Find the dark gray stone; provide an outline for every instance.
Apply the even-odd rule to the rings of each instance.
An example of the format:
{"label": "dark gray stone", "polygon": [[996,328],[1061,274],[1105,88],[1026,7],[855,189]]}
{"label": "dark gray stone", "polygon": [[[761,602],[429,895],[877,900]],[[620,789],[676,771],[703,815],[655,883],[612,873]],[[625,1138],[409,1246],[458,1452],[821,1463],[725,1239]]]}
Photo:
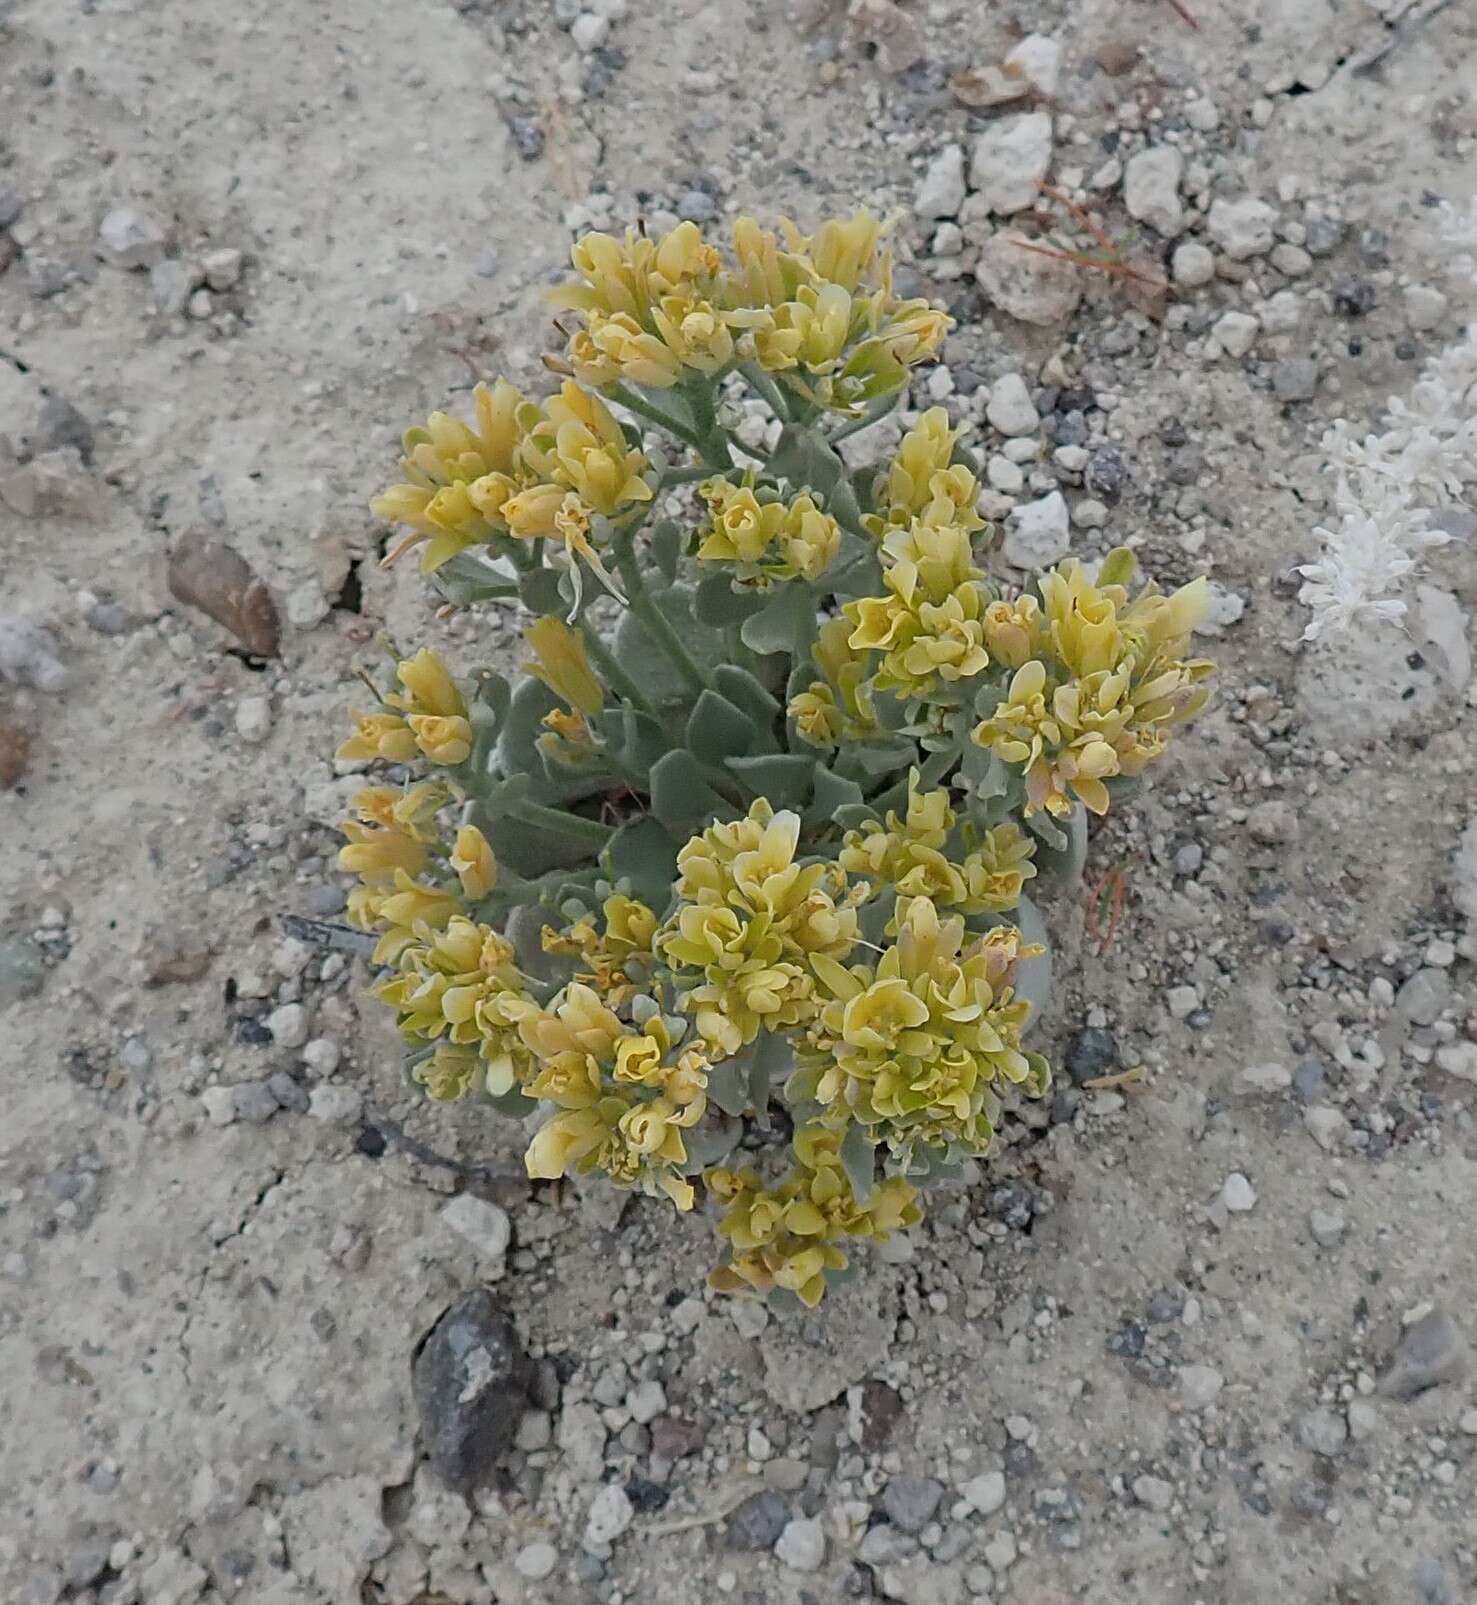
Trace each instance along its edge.
{"label": "dark gray stone", "polygon": [[46,396],[41,409],[38,430],[42,442],[49,449],[72,447],[78,451],[84,463],[90,465],[93,459],[94,439],[92,427],[79,411],[63,396],[53,393]]}
{"label": "dark gray stone", "polygon": [[1412,1574],[1412,1579],[1418,1605],[1458,1605],[1457,1595],[1446,1578],[1440,1562],[1433,1557],[1424,1557],[1417,1562]]}
{"label": "dark gray stone", "polygon": [[255,1081],[238,1084],[231,1089],[232,1101],[238,1119],[253,1124],[264,1124],[276,1115],[281,1105],[271,1089],[266,1082]]}
{"label": "dark gray stone", "polygon": [[484,1288],[463,1293],[441,1316],[417,1346],[412,1363],[413,1391],[421,1423],[421,1435],[431,1464],[449,1488],[467,1493],[486,1481],[499,1458],[511,1447],[534,1380],[534,1367],[520,1345],[511,1319]]}
{"label": "dark gray stone", "polygon": [[1277,400],[1289,403],[1310,400],[1316,392],[1318,377],[1317,364],[1312,358],[1293,358],[1277,362],[1272,369],[1272,387]]}
{"label": "dark gray stone", "polygon": [[1078,1085],[1108,1073],[1117,1068],[1119,1061],[1119,1048],[1114,1034],[1106,1029],[1088,1026],[1078,1031],[1068,1044],[1064,1058],[1065,1067],[1072,1081]]}
{"label": "dark gray stone", "polygon": [[21,215],[23,203],[20,195],[17,190],[10,186],[0,185],[0,229],[9,228]]}
{"label": "dark gray stone", "polygon": [[1105,446],[1093,452],[1084,470],[1084,488],[1107,503],[1117,502],[1129,478],[1127,466],[1120,450],[1112,446]]}
{"label": "dark gray stone", "polygon": [[1332,255],[1342,242],[1345,230],[1343,222],[1321,217],[1311,217],[1306,222],[1305,247],[1311,256],[1322,258]]}
{"label": "dark gray stone", "polygon": [[765,1491],[754,1495],[737,1507],[727,1520],[724,1533],[725,1547],[735,1551],[770,1550],[779,1538],[792,1515],[788,1503],[777,1491]]}
{"label": "dark gray stone", "polygon": [[1459,1380],[1465,1373],[1467,1365],[1466,1347],[1460,1330],[1445,1311],[1436,1307],[1404,1329],[1392,1365],[1379,1384],[1382,1395],[1400,1400],[1409,1400],[1440,1384]]}
{"label": "dark gray stone", "polygon": [[921,1531],[932,1519],[939,1506],[944,1490],[942,1484],[934,1479],[902,1475],[891,1478],[882,1496],[882,1507],[890,1522],[902,1531],[915,1534]]}

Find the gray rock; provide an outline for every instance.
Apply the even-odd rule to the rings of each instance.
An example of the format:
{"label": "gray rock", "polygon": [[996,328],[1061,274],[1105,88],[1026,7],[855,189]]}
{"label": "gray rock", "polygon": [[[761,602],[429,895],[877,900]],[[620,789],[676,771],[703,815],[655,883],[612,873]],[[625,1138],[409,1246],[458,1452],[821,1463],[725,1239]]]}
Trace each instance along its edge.
{"label": "gray rock", "polygon": [[1450,896],[1454,905],[1467,921],[1477,925],[1477,813],[1474,813],[1465,826],[1453,856],[1449,881]]}
{"label": "gray rock", "polygon": [[310,1019],[307,1009],[301,1004],[289,1003],[280,1006],[268,1015],[265,1023],[277,1047],[296,1048],[303,1046],[309,1038]]}
{"label": "gray rock", "polygon": [[1003,547],[1004,558],[1014,567],[1027,570],[1046,569],[1064,557],[1070,549],[1070,523],[1067,505],[1060,491],[1053,491],[1039,500],[1017,505],[1012,511]]}
{"label": "gray rock", "polygon": [[787,1501],[778,1492],[767,1490],[752,1496],[739,1505],[728,1518],[724,1530],[724,1543],[727,1548],[734,1551],[768,1550],[773,1548],[790,1520],[790,1509]]}
{"label": "gray rock", "polygon": [[150,268],[163,258],[167,235],[162,225],[147,212],[127,206],[120,206],[106,214],[100,226],[99,237],[102,254],[115,265],[127,270]]}
{"label": "gray rock", "polygon": [[511,1238],[511,1224],[507,1213],[496,1204],[469,1194],[461,1194],[445,1205],[440,1212],[442,1222],[472,1246],[482,1258],[492,1263],[500,1263],[505,1257]]}
{"label": "gray rock", "polygon": [[511,1318],[483,1288],[464,1293],[439,1318],[415,1349],[412,1366],[413,1393],[420,1419],[421,1436],[432,1466],[451,1489],[466,1494],[487,1480],[499,1458],[512,1446],[523,1412],[529,1407],[535,1369],[520,1345]]}
{"label": "gray rock", "polygon": [[1417,1562],[1412,1574],[1412,1581],[1416,1595],[1415,1605],[1459,1605],[1458,1596],[1447,1579],[1439,1561],[1433,1557],[1424,1557]]}
{"label": "gray rock", "polygon": [[917,1538],[901,1531],[887,1522],[880,1522],[867,1530],[858,1548],[857,1557],[864,1565],[875,1566],[888,1565],[916,1554],[921,1546]]}
{"label": "gray rock", "polygon": [[176,258],[164,258],[149,269],[151,297],[156,310],[168,316],[183,316],[192,294],[201,284],[201,272],[195,265]]}
{"label": "gray rock", "polygon": [[1254,1208],[1257,1200],[1257,1194],[1246,1176],[1239,1172],[1231,1172],[1225,1179],[1221,1192],[1221,1201],[1226,1209],[1233,1213],[1248,1213]]}
{"label": "gray rock", "polygon": [[1317,362],[1311,358],[1288,358],[1275,363],[1272,370],[1272,383],[1274,394],[1278,400],[1289,403],[1310,400],[1316,394],[1318,379]]}
{"label": "gray rock", "polygon": [[976,1513],[985,1516],[993,1514],[1004,1506],[1006,1495],[1006,1482],[1003,1473],[991,1470],[974,1478],[959,1487],[960,1495]]}
{"label": "gray rock", "polygon": [[0,184],[0,229],[7,229],[19,219],[23,208],[22,198],[17,190],[10,186]]}
{"label": "gray rock", "polygon": [[1243,197],[1236,200],[1217,199],[1212,203],[1207,220],[1208,232],[1228,257],[1240,261],[1267,252],[1273,244],[1273,227],[1277,219],[1276,210],[1255,197]]}
{"label": "gray rock", "polygon": [[1132,217],[1147,224],[1165,238],[1175,238],[1184,229],[1184,211],[1179,193],[1184,171],[1184,160],[1178,149],[1169,145],[1156,145],[1136,153],[1126,164],[1124,176],[1124,195],[1126,208]]}
{"label": "gray rock", "polygon": [[38,432],[42,449],[75,448],[85,464],[91,465],[94,453],[94,435],[91,425],[80,411],[65,397],[55,392],[46,395],[41,408],[38,423]]}
{"label": "gray rock", "polygon": [[45,984],[46,968],[40,949],[32,939],[26,936],[0,937],[0,1009],[39,995]]}
{"label": "gray rock", "polygon": [[598,1479],[602,1469],[607,1432],[598,1410],[589,1402],[577,1401],[566,1406],[560,1416],[557,1439],[567,1471],[577,1481],[589,1482]]}
{"label": "gray rock", "polygon": [[824,1533],[819,1522],[813,1519],[803,1518],[789,1521],[774,1546],[774,1555],[790,1570],[807,1573],[818,1571],[824,1562],[826,1545]]}
{"label": "gray rock", "polygon": [[1033,326],[1046,327],[1062,322],[1072,314],[1082,296],[1084,274],[1079,267],[1022,248],[1021,239],[1005,231],[992,235],[980,248],[974,275],[989,301],[1010,316]]}
{"label": "gray rock", "polygon": [[1397,1346],[1391,1367],[1380,1382],[1379,1389],[1384,1396],[1400,1400],[1409,1400],[1440,1384],[1458,1381],[1466,1374],[1468,1356],[1463,1336],[1450,1316],[1439,1308],[1434,1308],[1406,1327]]}
{"label": "gray rock", "polygon": [[1346,1219],[1342,1213],[1314,1208],[1309,1213],[1309,1228],[1314,1240],[1320,1247],[1329,1248],[1337,1247],[1343,1240],[1347,1227]]}
{"label": "gray rock", "polygon": [[1343,1449],[1348,1439],[1348,1429],[1345,1417],[1334,1409],[1321,1407],[1305,1412],[1297,1421],[1295,1432],[1297,1440],[1301,1446],[1323,1457],[1330,1458],[1337,1456]]}
{"label": "gray rock", "polygon": [[1039,198],[1039,184],[1049,169],[1053,153],[1052,122],[1048,113],[1040,112],[1001,118],[979,136],[972,154],[971,181],[989,211],[1004,216],[1030,207]]}
{"label": "gray rock", "polygon": [[1003,435],[1010,437],[1019,437],[1034,434],[1039,426],[1039,415],[1023,378],[1019,373],[1010,373],[1002,376],[993,387],[985,413],[991,425]]}
{"label": "gray rock", "polygon": [[201,262],[205,280],[210,289],[217,292],[228,292],[240,282],[244,267],[244,257],[241,250],[234,248],[218,248],[205,254]]}
{"label": "gray rock", "polygon": [[235,1085],[231,1089],[232,1101],[237,1118],[251,1124],[264,1124],[275,1116],[281,1106],[276,1096],[265,1081],[252,1081]]}
{"label": "gray rock", "polygon": [[0,679],[46,692],[57,692],[68,682],[68,672],[59,655],[56,641],[50,631],[33,619],[22,615],[0,613]]}
{"label": "gray rock", "polygon": [[1174,1491],[1173,1485],[1164,1479],[1148,1474],[1143,1474],[1136,1478],[1132,1485],[1132,1492],[1137,1503],[1157,1512],[1167,1512],[1173,1503]]}
{"label": "gray rock", "polygon": [[267,1085],[281,1108],[294,1113],[306,1113],[309,1108],[309,1097],[307,1091],[287,1072],[279,1071],[267,1078]]}
{"label": "gray rock", "polygon": [[1444,970],[1427,967],[1417,971],[1404,982],[1396,996],[1396,1007],[1415,1025],[1431,1027],[1452,1004],[1452,988],[1450,979]]}
{"label": "gray rock", "polygon": [[541,1581],[552,1574],[558,1564],[558,1552],[553,1545],[545,1541],[536,1541],[523,1547],[514,1559],[514,1567],[519,1576],[531,1581]]}
{"label": "gray rock", "polygon": [[942,1484],[934,1479],[900,1475],[891,1478],[883,1494],[882,1507],[890,1522],[899,1529],[912,1534],[920,1532],[932,1519],[937,1510],[944,1491]]}
{"label": "gray rock", "polygon": [[701,224],[711,221],[716,215],[717,207],[712,196],[702,189],[694,188],[685,192],[679,200],[677,210],[681,218]]}
{"label": "gray rock", "polygon": [[1306,220],[1304,247],[1313,257],[1328,257],[1338,248],[1342,241],[1345,231],[1344,223],[1322,217],[1311,217]]}
{"label": "gray rock", "polygon": [[917,189],[914,204],[915,215],[922,219],[955,218],[963,204],[966,194],[964,151],[958,143],[951,143],[943,147],[930,163]]}
{"label": "gray rock", "polygon": [[309,1112],[312,1117],[327,1124],[352,1125],[359,1123],[363,1112],[363,1097],[356,1089],[333,1083],[314,1086],[309,1095]]}
{"label": "gray rock", "polygon": [[1215,262],[1213,252],[1197,241],[1184,241],[1176,247],[1171,259],[1171,273],[1175,283],[1186,288],[1200,287],[1211,282],[1215,274]]}
{"label": "gray rock", "polygon": [[634,1508],[624,1487],[617,1483],[609,1483],[602,1487],[591,1502],[587,1517],[584,1539],[587,1546],[596,1547],[612,1543],[629,1529],[634,1518]]}
{"label": "gray rock", "polygon": [[1224,1384],[1224,1376],[1214,1368],[1202,1365],[1190,1365],[1182,1368],[1180,1374],[1181,1391],[1187,1408],[1197,1410],[1205,1408],[1216,1400]]}

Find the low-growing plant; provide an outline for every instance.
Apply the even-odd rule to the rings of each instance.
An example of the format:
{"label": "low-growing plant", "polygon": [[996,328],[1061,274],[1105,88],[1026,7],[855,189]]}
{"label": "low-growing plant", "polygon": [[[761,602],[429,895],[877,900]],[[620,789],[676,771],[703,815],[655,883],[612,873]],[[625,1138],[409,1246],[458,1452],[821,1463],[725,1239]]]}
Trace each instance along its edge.
{"label": "low-growing plant", "polygon": [[[912,367],[937,355],[949,321],[925,302],[898,297],[879,224],[864,213],[806,235],[739,220],[726,259],[689,223],[662,238],[586,236],[572,252],[579,278],[553,296],[570,318],[558,393],[536,402],[504,382],[476,388],[473,423],[438,413],[406,436],[403,476],[373,507],[410,530],[387,562],[412,548],[451,604],[506,602],[526,608],[528,661],[515,681],[489,668],[460,684],[430,649],[403,660],[339,757],[394,765],[405,779],[361,792],[340,865],[359,876],[351,917],[378,935],[376,996],[398,1012],[412,1078],[434,1100],[478,1099],[503,1116],[538,1118],[525,1157],[530,1178],[597,1174],[691,1210],[703,1194],[719,1207],[716,1287],[819,1300],[858,1240],[877,1240],[920,1219],[918,1187],[987,1152],[1011,1097],[1043,1095],[1050,1071],[1024,1041],[1050,981],[1045,928],[1026,888],[1080,873],[1088,813],[1103,814],[1205,701],[1209,664],[1188,655],[1205,585],[1132,594],[1133,556],[1115,550],[1094,577],[1070,560],[1017,596],[986,581],[976,468],[941,407],[923,413],[882,467],[850,472],[837,445],[897,404]],[[771,410],[771,450],[740,442],[734,400],[745,390]]]}

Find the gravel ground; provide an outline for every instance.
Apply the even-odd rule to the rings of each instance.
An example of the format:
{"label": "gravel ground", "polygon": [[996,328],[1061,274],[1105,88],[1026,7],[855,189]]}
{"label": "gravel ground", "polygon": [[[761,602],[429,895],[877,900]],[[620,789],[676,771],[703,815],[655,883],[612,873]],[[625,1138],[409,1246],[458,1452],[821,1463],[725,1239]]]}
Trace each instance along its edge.
{"label": "gravel ground", "polygon": [[[1321,0],[1189,0],[1198,28],[1166,0],[852,0],[477,0],[239,8],[214,0],[0,0],[0,788],[0,1279],[0,1599],[20,1605],[387,1605],[963,1602],[1451,1605],[1477,1598],[1477,1235],[1477,825],[1477,720],[1466,624],[1477,590],[1471,545],[1438,552],[1409,626],[1310,649],[1292,576],[1326,507],[1316,441],[1333,416],[1372,421],[1474,313],[1439,256],[1434,206],[1477,190],[1477,18],[1470,4],[1357,6]],[[377,568],[386,532],[366,512],[404,427],[493,369],[536,384],[549,327],[540,296],[579,230],[649,218],[841,211],[859,202],[896,215],[902,275],[951,306],[959,327],[915,394],[974,424],[1008,572],[1130,539],[1167,584],[1210,572],[1221,697],[1134,807],[1099,832],[1093,862],[1122,870],[1116,926],[1077,896],[1049,908],[1062,979],[1044,1031],[1059,1085],[980,1175],[816,1315],[791,1324],[704,1292],[709,1224],[520,1180],[520,1132],[409,1097],[358,956],[319,939],[344,902],[332,861],[346,788],[328,756],[380,638],[436,644],[457,665],[508,650],[511,620],[435,617],[413,567]],[[1096,273],[1018,251],[1009,236],[1071,224],[1034,186],[1043,175],[1098,214],[1138,277]],[[207,540],[238,554],[234,637],[197,607],[172,550]],[[276,599],[281,657],[251,657],[271,619],[255,575]]]}

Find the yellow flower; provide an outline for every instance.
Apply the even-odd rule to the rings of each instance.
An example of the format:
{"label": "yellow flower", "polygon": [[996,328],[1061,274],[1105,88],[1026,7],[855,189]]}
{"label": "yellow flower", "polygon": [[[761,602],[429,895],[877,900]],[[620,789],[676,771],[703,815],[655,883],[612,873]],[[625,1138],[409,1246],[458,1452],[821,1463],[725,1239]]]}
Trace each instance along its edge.
{"label": "yellow flower", "polygon": [[638,320],[645,318],[650,303],[649,274],[656,252],[651,241],[629,229],[623,242],[603,233],[586,234],[571,249],[571,261],[577,273],[586,281],[584,285],[564,285],[548,293],[549,301],[587,313],[624,314]]}
{"label": "yellow flower", "polygon": [[620,313],[608,317],[592,313],[588,326],[572,335],[567,354],[579,380],[596,388],[619,380],[654,389],[671,388],[680,379],[681,361],[675,347],[643,329],[630,314]]}
{"label": "yellow flower", "polygon": [[729,487],[724,481],[708,481],[702,486],[714,502],[712,531],[698,549],[697,556],[704,560],[727,560],[757,566],[785,520],[785,506],[779,502],[760,503],[749,487]]}
{"label": "yellow flower", "polygon": [[481,1085],[485,1067],[473,1049],[440,1043],[431,1057],[417,1065],[412,1072],[413,1079],[426,1090],[428,1096],[435,1102],[450,1102],[459,1100]]}
{"label": "yellow flower", "polygon": [[534,654],[535,662],[523,666],[566,702],[569,707],[589,716],[599,713],[604,703],[603,689],[590,667],[583,638],[562,620],[551,615],[540,618],[524,632],[524,638]]}
{"label": "yellow flower", "polygon": [[809,495],[802,494],[789,503],[780,537],[780,544],[786,567],[807,580],[815,581],[828,569],[840,549],[841,533],[837,520],[822,511]]}
{"label": "yellow flower", "polygon": [[525,488],[507,500],[503,508],[510,534],[519,539],[529,540],[554,536],[557,532],[556,522],[566,501],[572,494],[563,484],[539,483]]}
{"label": "yellow flower", "polygon": [[467,710],[466,703],[444,662],[435,651],[425,647],[411,659],[401,661],[397,667],[397,676],[405,690],[404,694],[392,694],[386,698],[387,704],[410,714],[434,715],[446,718],[465,717]]}
{"label": "yellow flower", "polygon": [[653,321],[665,345],[680,364],[703,374],[714,374],[732,359],[734,347],[732,334],[722,314],[709,302],[690,295],[667,295],[653,311]]}
{"label": "yellow flower", "polygon": [[865,210],[859,210],[848,221],[832,220],[822,225],[805,245],[816,276],[852,292],[867,279],[876,263],[882,230],[879,220]]}
{"label": "yellow flower", "polygon": [[561,1112],[551,1117],[536,1134],[525,1154],[525,1168],[530,1179],[559,1179],[595,1153],[608,1138],[608,1130],[602,1113],[594,1107]]}
{"label": "yellow flower", "polygon": [[393,715],[355,713],[355,735],[337,748],[335,758],[344,761],[371,761],[378,760],[396,763],[407,763],[414,759],[418,750],[415,736],[404,719]]}
{"label": "yellow flower", "polygon": [[427,543],[421,566],[429,573],[470,544],[487,541],[500,529],[496,514],[486,509],[471,488],[490,477],[514,475],[525,424],[530,416],[529,403],[512,385],[500,380],[491,391],[480,383],[473,392],[478,422],[474,428],[441,412],[432,414],[425,427],[407,431],[401,466],[407,480],[391,487],[370,505],[376,516],[409,525],[414,533],[390,554],[389,563],[415,544]]}
{"label": "yellow flower", "polygon": [[931,307],[926,301],[917,300],[905,303],[896,309],[878,331],[877,338],[895,360],[907,366],[912,366],[934,359],[954,322],[948,315]]}
{"label": "yellow flower", "polygon": [[470,755],[472,731],[469,721],[462,717],[445,717],[433,715],[412,715],[408,721],[420,752],[435,763],[452,766],[465,762]]}
{"label": "yellow flower", "polygon": [[379,903],[379,919],[390,926],[412,929],[420,924],[436,930],[447,924],[453,916],[463,912],[459,898],[450,891],[415,881],[402,869],[394,873],[394,891]]}
{"label": "yellow flower", "polygon": [[458,831],[450,864],[460,881],[463,895],[471,901],[478,901],[490,894],[497,882],[498,867],[494,851],[479,828],[469,824],[461,827]]}
{"label": "yellow flower", "polygon": [[368,884],[392,884],[398,870],[412,877],[420,873],[427,861],[427,846],[409,833],[395,829],[371,829],[353,821],[345,821],[340,828],[349,841],[339,852],[337,862],[340,870],[358,876]]}
{"label": "yellow flower", "polygon": [[811,745],[821,748],[835,747],[841,739],[843,728],[842,714],[831,687],[823,682],[813,682],[806,690],[795,695],[790,701],[787,712],[801,738]]}
{"label": "yellow flower", "polygon": [[1044,650],[1044,630],[1040,607],[1034,597],[1022,596],[1014,601],[996,600],[987,606],[984,617],[985,642],[992,659],[1014,670],[1019,668]]}
{"label": "yellow flower", "polygon": [[841,527],[806,493],[787,503],[776,500],[761,501],[749,485],[735,486],[716,478],[698,487],[712,512],[711,530],[696,551],[699,560],[732,562],[735,566],[734,578],[740,583],[764,588],[775,582],[801,577],[815,580],[830,566],[841,546]]}

